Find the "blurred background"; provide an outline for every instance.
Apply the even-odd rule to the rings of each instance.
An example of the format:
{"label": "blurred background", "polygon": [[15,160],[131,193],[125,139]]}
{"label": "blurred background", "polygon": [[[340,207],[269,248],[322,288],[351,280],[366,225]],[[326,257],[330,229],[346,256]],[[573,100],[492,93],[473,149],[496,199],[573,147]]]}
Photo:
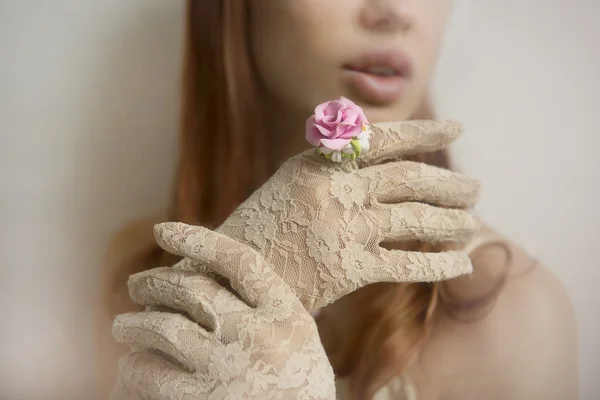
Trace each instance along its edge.
{"label": "blurred background", "polygon": [[[106,248],[116,232],[128,222],[158,214],[169,205],[177,150],[178,100],[183,13],[183,0],[107,0],[92,2],[63,0],[27,2],[4,0],[0,2],[0,254],[2,258],[0,288],[0,399],[96,399],[89,389],[102,372],[96,361],[103,356],[94,344],[105,328],[100,321],[100,282],[106,274]],[[496,1],[458,0],[434,88],[440,117],[463,120],[467,133],[452,149],[458,169],[484,181],[484,192],[477,211],[500,231],[523,244],[559,276],[570,291],[580,326],[581,399],[600,399],[600,384],[596,377],[600,365],[599,330],[600,283],[600,161],[599,157],[600,67],[600,3],[592,0],[512,0]]]}

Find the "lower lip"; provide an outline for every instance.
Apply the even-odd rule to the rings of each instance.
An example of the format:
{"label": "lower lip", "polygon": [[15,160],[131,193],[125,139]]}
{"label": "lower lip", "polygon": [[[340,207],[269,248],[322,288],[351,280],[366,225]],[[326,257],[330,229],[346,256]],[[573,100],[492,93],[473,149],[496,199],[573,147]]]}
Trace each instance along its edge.
{"label": "lower lip", "polygon": [[344,69],[344,78],[354,93],[367,103],[371,103],[379,105],[388,105],[398,100],[405,92],[407,84],[407,79],[402,76],[382,76],[354,70]]}

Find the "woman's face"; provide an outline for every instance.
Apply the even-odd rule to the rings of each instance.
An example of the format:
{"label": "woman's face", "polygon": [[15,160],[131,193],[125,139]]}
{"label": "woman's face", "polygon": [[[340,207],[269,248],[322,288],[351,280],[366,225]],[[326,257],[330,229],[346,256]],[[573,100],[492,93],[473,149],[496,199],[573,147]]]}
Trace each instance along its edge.
{"label": "woman's face", "polygon": [[317,104],[343,96],[350,98],[362,106],[371,122],[407,119],[422,104],[434,67],[446,20],[452,0],[251,0],[251,42],[258,73],[270,96],[293,111],[309,115]]}

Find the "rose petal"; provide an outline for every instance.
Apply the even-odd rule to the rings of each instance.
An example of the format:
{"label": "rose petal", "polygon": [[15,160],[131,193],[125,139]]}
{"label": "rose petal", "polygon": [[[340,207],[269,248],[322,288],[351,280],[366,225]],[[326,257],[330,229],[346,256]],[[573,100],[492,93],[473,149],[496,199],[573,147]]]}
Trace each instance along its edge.
{"label": "rose petal", "polygon": [[362,127],[361,126],[353,125],[355,126],[350,125],[348,126],[340,124],[336,129],[336,138],[343,139],[350,139],[354,138],[359,135],[362,131]]}
{"label": "rose petal", "polygon": [[316,121],[321,121],[325,115],[325,111],[329,103],[330,102],[324,102],[326,103],[319,104],[315,109],[315,114],[314,114]]}
{"label": "rose petal", "polygon": [[349,128],[351,128],[342,123],[341,123],[337,125],[335,131],[335,138],[345,138],[341,136],[344,135],[348,129]]}
{"label": "rose petal", "polygon": [[329,114],[325,115],[321,122],[321,124],[322,124],[333,130],[334,130],[337,125],[342,122],[342,115],[341,113],[342,109],[339,109],[336,114],[333,114],[329,115]]}
{"label": "rose petal", "polygon": [[339,123],[345,124],[356,125],[357,121],[359,117],[359,113],[355,110],[350,108],[344,108],[342,111],[342,121]]}
{"label": "rose petal", "polygon": [[341,118],[340,117],[339,119],[337,115],[326,115],[319,123],[324,126],[332,130],[334,130],[337,125],[341,122]]}
{"label": "rose petal", "polygon": [[313,126],[320,132],[321,136],[322,137],[331,138],[335,138],[335,130],[322,125],[322,124],[317,123]]}
{"label": "rose petal", "polygon": [[[345,107],[344,104],[338,101],[332,101],[327,103],[325,110],[325,115],[329,115],[334,116],[337,120],[340,110],[341,110]],[[341,121],[341,114],[340,116],[339,115]]]}
{"label": "rose petal", "polygon": [[326,147],[333,150],[339,151],[343,149],[344,147],[350,143],[351,139],[321,139],[321,144]]}
{"label": "rose petal", "polygon": [[347,107],[357,111],[359,118],[356,123],[364,124],[368,124],[368,121],[361,107],[360,107],[350,100],[344,97],[340,97],[339,102],[343,104]]}
{"label": "rose petal", "polygon": [[355,137],[357,133],[356,126],[356,120],[360,117],[357,111],[349,108],[345,108],[342,110],[343,114],[343,119],[340,123],[336,128],[336,138],[342,138],[347,139]]}
{"label": "rose petal", "polygon": [[312,116],[307,119],[306,124],[306,134],[305,138],[311,145],[316,146],[320,143],[320,138],[321,140],[322,136],[319,131],[315,126],[316,125],[315,120],[315,116]]}

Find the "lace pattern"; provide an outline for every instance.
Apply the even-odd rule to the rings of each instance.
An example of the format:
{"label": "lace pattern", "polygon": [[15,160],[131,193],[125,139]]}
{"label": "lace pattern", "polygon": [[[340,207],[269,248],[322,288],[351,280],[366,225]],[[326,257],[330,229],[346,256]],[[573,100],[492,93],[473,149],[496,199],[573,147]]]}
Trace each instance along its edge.
{"label": "lace pattern", "polygon": [[115,319],[113,334],[119,342],[129,345],[133,350],[122,358],[114,399],[335,399],[333,374],[310,313],[369,283],[436,281],[447,279],[471,272],[472,266],[466,252],[425,253],[385,249],[381,243],[409,241],[466,243],[479,228],[479,221],[466,211],[476,200],[479,188],[477,182],[460,174],[418,163],[401,160],[403,156],[445,147],[459,136],[462,127],[452,122],[413,121],[372,125],[371,150],[361,159],[334,164],[315,155],[313,151],[303,153],[287,161],[268,182],[251,195],[216,231],[175,223],[158,224],[154,233],[159,244],[170,253],[183,256],[183,260],[171,268],[159,268],[133,275],[129,280],[130,294],[135,302],[147,307],[145,312],[120,315]]}

